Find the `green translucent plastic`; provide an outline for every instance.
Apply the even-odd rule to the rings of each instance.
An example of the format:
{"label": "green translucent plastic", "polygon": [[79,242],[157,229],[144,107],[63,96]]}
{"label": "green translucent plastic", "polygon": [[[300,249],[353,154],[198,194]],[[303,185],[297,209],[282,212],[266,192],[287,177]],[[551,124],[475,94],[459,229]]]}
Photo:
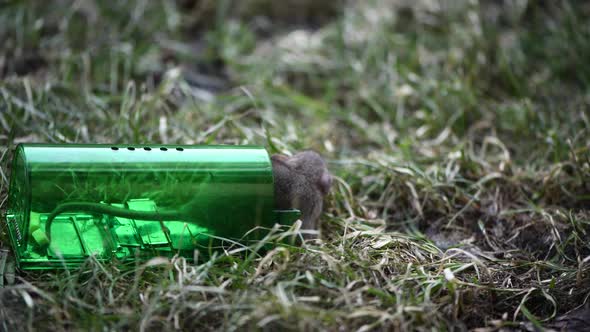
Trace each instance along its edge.
{"label": "green translucent plastic", "polygon": [[[92,254],[100,260],[121,262],[152,257],[158,255],[171,256],[177,254],[192,258],[195,249],[208,249],[221,243],[219,239],[224,238],[245,242],[258,239],[277,222],[291,222],[299,216],[298,211],[274,211],[274,192],[272,168],[268,153],[264,148],[247,146],[81,145],[21,144],[17,147],[14,158],[6,219],[17,262],[21,269],[36,269],[77,266]],[[182,216],[174,219],[144,220],[121,217],[83,209],[60,212],[47,227],[47,219],[58,206],[69,202],[88,202],[139,211],[155,211],[167,216],[166,211],[183,211]]]}

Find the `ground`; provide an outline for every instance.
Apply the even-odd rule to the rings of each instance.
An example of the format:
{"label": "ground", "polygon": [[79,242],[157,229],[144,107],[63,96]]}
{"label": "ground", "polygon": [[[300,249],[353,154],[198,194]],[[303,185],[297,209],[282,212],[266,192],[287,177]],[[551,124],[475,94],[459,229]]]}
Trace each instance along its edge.
{"label": "ground", "polygon": [[[472,1],[390,0],[317,2],[291,0],[279,3],[268,0],[217,1],[15,1],[0,4],[0,204],[5,212],[12,151],[18,142],[165,143],[202,144],[259,144],[274,152],[292,153],[309,147],[324,155],[335,178],[322,219],[322,240],[264,251],[220,253],[201,263],[159,259],[126,271],[91,259],[79,270],[19,274],[15,285],[0,289],[0,329],[71,330],[279,330],[533,330],[543,327],[558,329],[586,318],[590,286],[590,4],[583,1]],[[0,247],[9,247],[5,224],[1,222]]]}

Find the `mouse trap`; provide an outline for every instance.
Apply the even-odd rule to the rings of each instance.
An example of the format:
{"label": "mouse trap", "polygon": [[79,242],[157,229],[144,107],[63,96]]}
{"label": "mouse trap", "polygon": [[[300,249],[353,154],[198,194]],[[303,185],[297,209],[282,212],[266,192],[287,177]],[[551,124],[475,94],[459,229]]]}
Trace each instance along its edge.
{"label": "mouse trap", "polygon": [[275,210],[274,186],[271,159],[264,148],[251,146],[86,145],[20,144],[15,150],[5,219],[17,267],[26,270],[77,267],[91,255],[101,261],[122,263],[159,256],[181,255],[191,260],[196,250],[208,251],[228,239],[246,244],[260,239],[277,223],[290,224],[300,217],[299,210]]}

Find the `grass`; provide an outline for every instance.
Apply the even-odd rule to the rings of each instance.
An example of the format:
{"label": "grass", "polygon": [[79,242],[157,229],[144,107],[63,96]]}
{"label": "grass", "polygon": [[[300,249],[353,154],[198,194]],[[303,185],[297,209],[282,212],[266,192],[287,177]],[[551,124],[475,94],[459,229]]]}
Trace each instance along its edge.
{"label": "grass", "polygon": [[[273,152],[292,152],[310,147],[323,153],[337,178],[322,218],[322,238],[297,247],[281,246],[269,251],[223,252],[195,265],[180,259],[157,259],[125,271],[90,259],[80,270],[20,274],[15,285],[0,289],[0,329],[81,330],[161,329],[264,330],[495,330],[557,328],[570,312],[587,305],[590,294],[590,134],[590,5],[576,1],[417,1],[412,4],[391,0],[318,5],[302,0],[291,11],[264,0],[249,0],[239,5],[232,1],[132,1],[116,4],[93,1],[8,1],[0,5],[0,202],[4,212],[12,150],[18,142],[112,142],[116,143],[261,144]],[[272,233],[264,242],[270,242],[298,231]],[[0,247],[9,247],[3,224]]]}

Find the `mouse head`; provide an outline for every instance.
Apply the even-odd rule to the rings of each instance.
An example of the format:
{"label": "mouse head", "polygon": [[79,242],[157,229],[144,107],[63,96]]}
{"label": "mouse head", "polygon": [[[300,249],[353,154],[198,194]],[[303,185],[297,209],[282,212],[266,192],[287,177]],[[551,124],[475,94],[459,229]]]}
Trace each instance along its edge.
{"label": "mouse head", "polygon": [[298,173],[303,175],[315,185],[324,196],[329,192],[332,182],[332,177],[329,172],[324,161],[320,155],[314,151],[308,150],[297,153],[291,157],[280,155],[280,160],[287,164],[291,169]]}

